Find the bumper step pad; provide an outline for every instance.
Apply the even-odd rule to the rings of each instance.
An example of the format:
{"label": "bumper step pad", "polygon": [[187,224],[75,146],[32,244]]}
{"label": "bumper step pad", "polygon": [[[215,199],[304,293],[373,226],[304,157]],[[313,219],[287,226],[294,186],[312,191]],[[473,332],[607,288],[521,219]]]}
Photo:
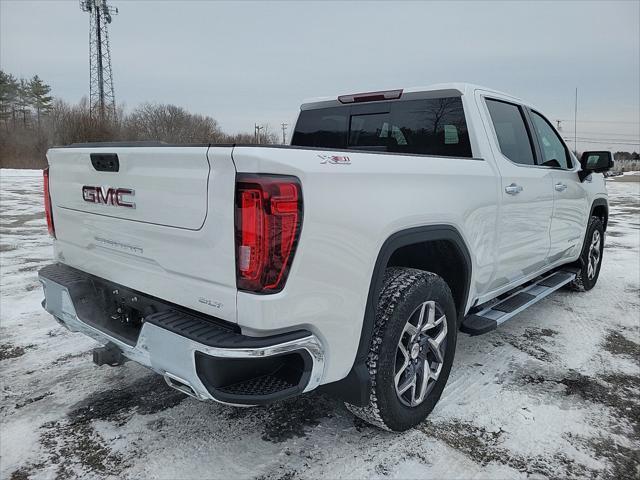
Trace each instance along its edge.
{"label": "bumper step pad", "polygon": [[243,335],[225,326],[221,326],[206,319],[182,311],[170,309],[166,311],[155,313],[145,317],[145,322],[153,324],[209,347],[224,348],[259,348],[300,339],[310,335],[308,331],[302,330],[265,337],[251,337]]}
{"label": "bumper step pad", "polygon": [[503,323],[573,280],[577,276],[575,272],[567,270],[560,270],[532,283],[526,285],[506,298],[464,318],[461,325],[461,331],[473,336],[483,334],[493,330]]}
{"label": "bumper step pad", "polygon": [[255,378],[227,386],[218,388],[218,390],[230,395],[257,397],[272,395],[285,390],[291,389],[296,387],[296,385],[290,383],[283,379],[273,375],[266,375],[261,377]]}

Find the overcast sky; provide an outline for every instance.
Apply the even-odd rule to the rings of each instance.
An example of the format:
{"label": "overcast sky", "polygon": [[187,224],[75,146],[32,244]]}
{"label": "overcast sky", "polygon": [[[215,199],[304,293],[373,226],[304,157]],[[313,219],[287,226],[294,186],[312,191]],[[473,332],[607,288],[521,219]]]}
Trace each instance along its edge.
{"label": "overcast sky", "polygon": [[[502,2],[294,2],[148,1],[110,0],[120,11],[109,27],[116,99],[130,109],[144,101],[176,104],[217,119],[225,132],[253,131],[254,122],[270,124],[275,130],[281,122],[294,123],[301,100],[310,97],[458,81],[482,84],[525,98],[540,107],[552,120],[560,119],[564,135],[573,138],[574,88],[579,87],[578,138],[601,139],[604,143],[579,142],[578,148],[640,149],[640,1]],[[25,78],[37,74],[52,86],[54,95],[73,102],[88,94],[88,14],[81,11],[77,0],[59,1],[0,0],[0,69]]]}

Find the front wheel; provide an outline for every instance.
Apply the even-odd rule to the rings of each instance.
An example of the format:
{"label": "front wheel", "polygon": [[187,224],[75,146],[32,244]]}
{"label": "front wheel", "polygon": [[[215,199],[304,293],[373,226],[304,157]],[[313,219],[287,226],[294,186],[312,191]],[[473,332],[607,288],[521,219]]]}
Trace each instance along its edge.
{"label": "front wheel", "polygon": [[576,277],[569,285],[573,290],[580,291],[588,291],[594,287],[598,279],[602,262],[604,243],[604,228],[602,222],[598,217],[592,216],[588,224],[586,236],[580,258],[580,269]]}
{"label": "front wheel", "polygon": [[361,407],[347,404],[347,408],[357,416],[374,425],[388,430],[403,431],[423,421],[435,406],[441,395],[448,378],[455,352],[457,335],[456,308],[450,289],[442,278],[432,273],[414,269],[394,267],[387,269],[376,312],[376,318],[367,363],[369,369],[371,388],[368,405]]}

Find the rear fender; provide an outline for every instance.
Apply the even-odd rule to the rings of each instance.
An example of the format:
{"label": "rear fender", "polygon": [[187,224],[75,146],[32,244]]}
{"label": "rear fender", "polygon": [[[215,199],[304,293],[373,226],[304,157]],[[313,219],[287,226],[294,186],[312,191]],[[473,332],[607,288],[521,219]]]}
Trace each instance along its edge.
{"label": "rear fender", "polygon": [[403,247],[414,244],[440,240],[450,241],[459,252],[464,260],[464,290],[461,303],[457,305],[459,321],[463,317],[468,298],[471,281],[472,264],[468,249],[460,233],[453,227],[449,225],[432,225],[407,229],[393,234],[385,241],[380,250],[374,267],[368,295],[358,349],[354,363],[347,377],[339,381],[321,386],[322,390],[355,405],[365,406],[369,402],[370,382],[370,376],[366,365],[375,319],[378,298],[383,284],[385,270],[394,252]]}

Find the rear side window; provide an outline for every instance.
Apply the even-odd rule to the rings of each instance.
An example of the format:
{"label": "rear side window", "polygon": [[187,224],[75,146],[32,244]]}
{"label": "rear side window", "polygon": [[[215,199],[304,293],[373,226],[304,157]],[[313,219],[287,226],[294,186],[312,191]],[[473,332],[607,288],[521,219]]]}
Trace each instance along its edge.
{"label": "rear side window", "polygon": [[516,105],[500,101],[489,99],[485,99],[497,137],[500,149],[503,155],[515,163],[526,165],[534,165],[535,163],[531,139],[526,127],[522,109]]}
{"label": "rear side window", "polygon": [[321,109],[302,111],[297,123],[291,144],[296,145],[313,147],[346,148],[349,118],[344,112],[344,107],[337,107]]}
{"label": "rear side window", "polygon": [[448,98],[371,103],[301,111],[291,144],[298,146],[320,147],[329,149],[333,148],[458,157],[472,157],[472,152],[461,97]]}

